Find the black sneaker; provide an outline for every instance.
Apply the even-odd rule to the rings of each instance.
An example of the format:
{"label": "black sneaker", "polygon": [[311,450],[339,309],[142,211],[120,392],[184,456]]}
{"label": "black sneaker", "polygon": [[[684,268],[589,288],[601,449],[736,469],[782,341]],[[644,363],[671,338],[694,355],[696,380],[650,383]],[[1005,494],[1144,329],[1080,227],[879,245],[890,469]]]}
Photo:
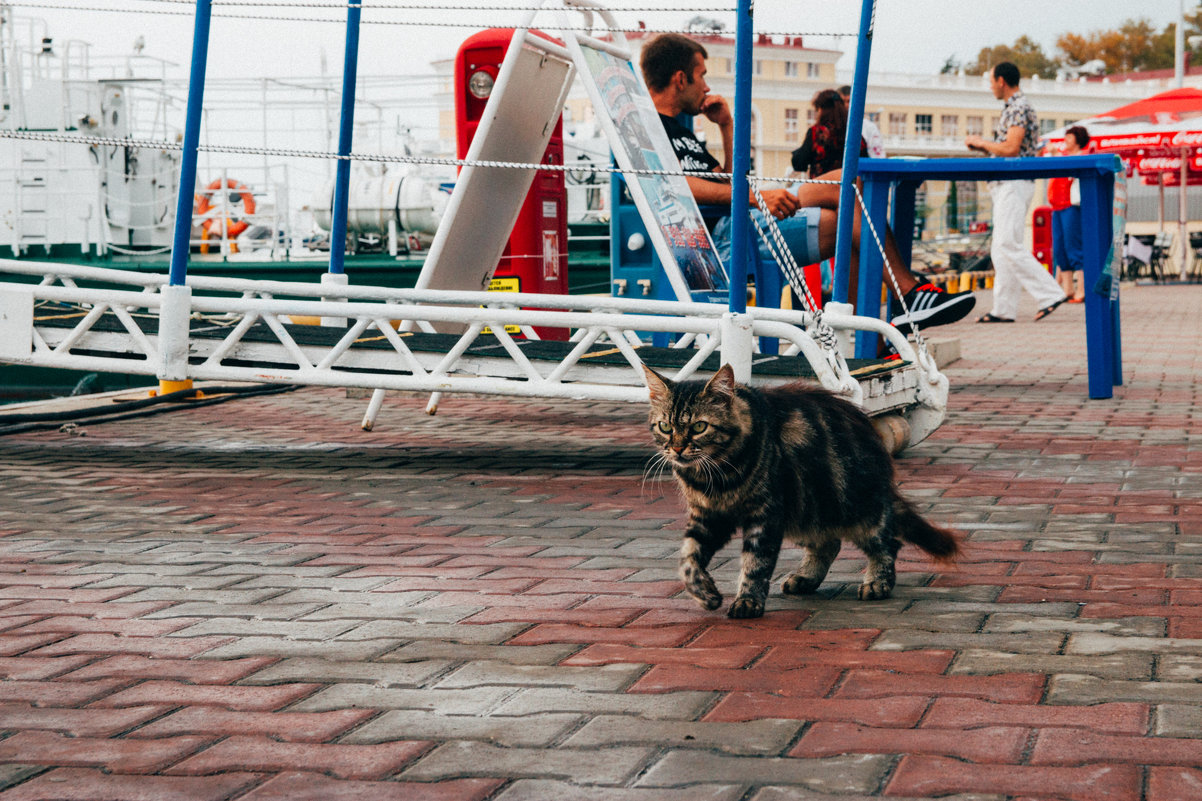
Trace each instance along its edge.
{"label": "black sneaker", "polygon": [[902,333],[910,333],[913,324],[921,328],[950,324],[963,318],[975,307],[975,297],[972,292],[950,293],[939,287],[927,283],[916,287],[904,295],[908,312],[904,311],[901,304],[895,299],[891,301],[892,324]]}

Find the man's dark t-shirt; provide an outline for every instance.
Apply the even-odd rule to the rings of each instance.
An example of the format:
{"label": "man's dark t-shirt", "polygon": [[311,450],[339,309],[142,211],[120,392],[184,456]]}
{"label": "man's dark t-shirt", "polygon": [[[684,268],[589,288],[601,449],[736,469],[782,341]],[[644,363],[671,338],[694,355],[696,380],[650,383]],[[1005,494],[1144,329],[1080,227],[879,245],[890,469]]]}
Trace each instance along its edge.
{"label": "man's dark t-shirt", "polygon": [[[683,170],[687,172],[712,172],[721,167],[720,163],[706,148],[691,130],[680,123],[674,118],[660,114],[660,119]],[[723,180],[717,177],[708,180]]]}

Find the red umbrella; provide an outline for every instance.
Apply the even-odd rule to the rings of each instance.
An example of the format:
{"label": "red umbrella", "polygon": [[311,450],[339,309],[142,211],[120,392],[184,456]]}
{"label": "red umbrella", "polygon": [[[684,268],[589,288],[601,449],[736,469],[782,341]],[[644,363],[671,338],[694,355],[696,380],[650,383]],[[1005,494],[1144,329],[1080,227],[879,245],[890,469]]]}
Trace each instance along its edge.
{"label": "red umbrella", "polygon": [[[1145,183],[1160,186],[1159,218],[1162,229],[1164,218],[1164,187],[1202,184],[1202,89],[1176,88],[1111,110],[1095,117],[1077,122],[1090,133],[1089,152],[1117,153],[1127,162],[1129,175],[1139,173]],[[1186,199],[1184,190],[1179,193],[1179,225],[1184,273],[1186,262]],[[1043,141],[1048,150],[1062,142],[1068,126],[1045,135]]]}

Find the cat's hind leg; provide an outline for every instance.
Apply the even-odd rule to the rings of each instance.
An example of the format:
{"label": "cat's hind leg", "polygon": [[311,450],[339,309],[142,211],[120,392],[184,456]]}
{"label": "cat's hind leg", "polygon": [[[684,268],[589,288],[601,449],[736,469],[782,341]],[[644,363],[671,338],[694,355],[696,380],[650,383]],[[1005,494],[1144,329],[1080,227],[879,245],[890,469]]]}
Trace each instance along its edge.
{"label": "cat's hind leg", "polygon": [[842,542],[838,538],[834,537],[819,545],[804,545],[804,555],[798,569],[785,578],[782,584],[782,590],[785,594],[794,595],[808,594],[817,590],[826,576],[831,565],[840,551]]}
{"label": "cat's hind leg", "polygon": [[778,526],[755,523],[746,523],[743,529],[742,569],[737,593],[728,611],[728,616],[732,618],[757,618],[763,615],[771,579],[781,548],[783,533]]}
{"label": "cat's hind leg", "polygon": [[858,590],[859,600],[882,600],[890,597],[896,581],[895,559],[901,545],[895,534],[891,518],[887,520],[877,531],[858,543],[868,559],[863,581]]}
{"label": "cat's hind leg", "polygon": [[679,573],[685,589],[704,609],[715,610],[721,605],[723,597],[707,570],[713,555],[728,542],[733,534],[733,526],[695,519],[691,519],[685,533],[680,552]]}

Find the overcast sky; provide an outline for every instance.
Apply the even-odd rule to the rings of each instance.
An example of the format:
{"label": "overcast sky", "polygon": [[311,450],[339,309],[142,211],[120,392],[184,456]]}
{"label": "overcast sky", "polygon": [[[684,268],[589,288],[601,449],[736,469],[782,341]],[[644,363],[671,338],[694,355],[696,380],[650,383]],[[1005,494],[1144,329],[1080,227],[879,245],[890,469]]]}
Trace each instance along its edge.
{"label": "overcast sky", "polygon": [[[872,61],[874,70],[936,73],[949,55],[970,62],[982,47],[1011,42],[1024,34],[1040,42],[1050,55],[1059,34],[1116,27],[1132,16],[1148,17],[1158,29],[1177,18],[1181,0],[913,0],[880,0]],[[322,53],[331,75],[341,73],[344,28],[338,23],[239,20],[217,17],[213,21],[209,72],[215,76],[314,76],[321,72]],[[17,5],[18,13],[44,18],[55,40],[75,38],[91,41],[95,52],[129,52],[137,35],[145,36],[146,52],[186,64],[191,47],[191,18],[151,14],[152,10],[190,13],[190,5],[140,0],[100,0],[103,6],[130,9],[125,12],[74,11]],[[432,29],[366,23],[362,28],[360,71],[376,74],[408,74],[427,71],[430,60],[452,56],[459,42],[476,29],[446,26],[448,20],[474,19],[482,26],[514,24],[521,16],[511,12],[444,12],[436,14],[401,10],[379,11],[365,9],[363,19],[422,20],[441,23]],[[756,28],[763,32],[802,34],[857,32],[860,3],[855,0],[761,0],[756,3]],[[218,12],[345,19],[345,11],[281,6],[233,8],[215,5]],[[696,11],[655,12],[620,12],[619,23],[632,26],[642,18],[650,27],[679,28]],[[730,7],[731,2],[648,0],[641,7],[702,8]],[[526,5],[530,0],[447,0],[458,5]],[[841,70],[853,67],[853,40],[844,40]],[[733,23],[733,14],[702,10],[701,14]],[[811,37],[806,40],[816,46],[832,47],[833,40]],[[620,7],[633,8],[639,0],[622,0]],[[49,4],[66,4],[73,0],[43,0]],[[382,7],[399,0],[379,0]]]}

